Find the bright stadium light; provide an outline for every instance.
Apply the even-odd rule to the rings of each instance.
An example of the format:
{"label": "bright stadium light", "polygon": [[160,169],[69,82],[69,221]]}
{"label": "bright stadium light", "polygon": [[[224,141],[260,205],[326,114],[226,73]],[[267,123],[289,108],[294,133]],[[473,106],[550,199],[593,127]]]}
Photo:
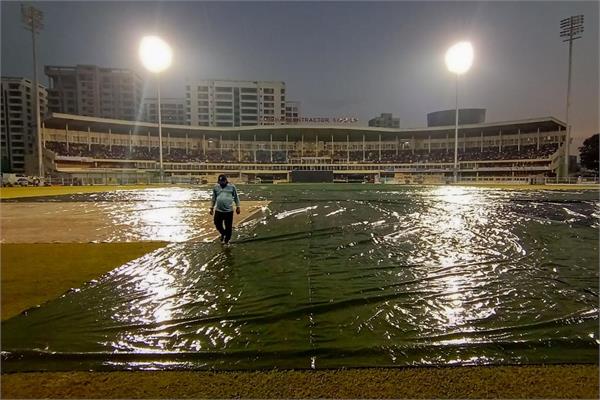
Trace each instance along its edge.
{"label": "bright stadium light", "polygon": [[456,93],[455,104],[456,108],[455,119],[455,135],[454,158],[453,179],[456,184],[458,180],[458,122],[459,118],[458,97],[458,79],[460,75],[466,73],[470,68],[473,62],[474,55],[473,48],[470,42],[463,41],[456,44],[449,48],[446,53],[445,58],[446,65],[449,71],[456,74]]}
{"label": "bright stadium light", "polygon": [[172,57],[172,51],[169,45],[159,37],[155,36],[146,36],[141,41],[139,49],[139,56],[145,68],[151,72],[156,73],[157,79],[157,90],[158,94],[157,99],[158,126],[159,136],[159,151],[160,173],[160,180],[162,184],[164,179],[163,158],[161,109],[160,90],[160,73],[165,70],[171,65]]}
{"label": "bright stadium light", "polygon": [[139,52],[140,58],[145,68],[154,73],[159,73],[166,69],[170,66],[172,59],[172,51],[169,45],[159,37],[155,36],[145,36],[140,43]]}
{"label": "bright stadium light", "polygon": [[470,42],[459,42],[448,49],[446,53],[445,60],[447,67],[449,71],[459,75],[467,72],[470,68],[472,64],[473,60],[473,48]]}

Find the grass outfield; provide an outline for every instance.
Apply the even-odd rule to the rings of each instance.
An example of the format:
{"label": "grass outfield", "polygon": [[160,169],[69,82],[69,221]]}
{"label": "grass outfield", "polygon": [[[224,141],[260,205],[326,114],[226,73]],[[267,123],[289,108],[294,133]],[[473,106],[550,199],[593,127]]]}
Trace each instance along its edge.
{"label": "grass outfield", "polygon": [[0,199],[47,196],[51,196],[81,193],[87,193],[106,192],[120,190],[130,190],[152,188],[161,186],[157,185],[95,185],[93,186],[61,186],[39,187],[2,187],[0,191]]}
{"label": "grass outfield", "polygon": [[3,398],[342,398],[551,398],[598,398],[598,365],[538,365],[534,366],[518,366],[364,369],[307,371],[214,372],[98,372],[28,373],[6,374],[1,376],[1,394]]}
{"label": "grass outfield", "polygon": [[137,243],[110,243],[28,244],[4,244],[0,245],[1,263],[1,317],[3,321],[33,306],[41,304],[59,296],[71,288],[78,288],[84,283],[97,277],[127,262],[165,245],[161,242],[141,242]]}

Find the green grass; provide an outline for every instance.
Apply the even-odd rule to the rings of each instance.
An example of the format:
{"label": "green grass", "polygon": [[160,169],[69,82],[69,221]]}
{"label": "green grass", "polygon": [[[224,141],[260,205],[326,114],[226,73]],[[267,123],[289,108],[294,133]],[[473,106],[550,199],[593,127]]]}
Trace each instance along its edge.
{"label": "green grass", "polygon": [[61,186],[39,187],[2,187],[0,191],[0,199],[4,199],[28,197],[51,196],[81,193],[87,193],[106,192],[120,190],[132,190],[159,187],[158,185],[96,185],[92,186]]}
{"label": "green grass", "polygon": [[28,308],[45,302],[59,296],[71,288],[75,288],[127,262],[165,245],[161,242],[140,242],[138,243],[80,243],[58,244],[4,244],[0,245],[1,257],[1,314],[2,320],[9,318]]}

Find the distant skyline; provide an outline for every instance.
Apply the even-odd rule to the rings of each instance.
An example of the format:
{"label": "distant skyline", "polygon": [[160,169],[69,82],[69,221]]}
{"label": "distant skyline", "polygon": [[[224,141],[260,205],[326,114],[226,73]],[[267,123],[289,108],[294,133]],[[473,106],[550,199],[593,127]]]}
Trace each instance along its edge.
{"label": "distant skyline", "polygon": [[[386,112],[400,118],[402,127],[425,127],[427,112],[454,108],[454,76],[445,69],[444,56],[446,49],[458,40],[469,39],[475,48],[474,66],[460,81],[460,108],[486,107],[488,122],[550,116],[565,120],[568,46],[559,36],[559,20],[582,13],[585,17],[585,33],[574,44],[572,100],[572,121],[575,146],[579,146],[584,138],[598,132],[599,86],[598,2],[319,2],[241,2],[33,2],[44,14],[44,28],[37,43],[40,82],[47,85],[43,65],[95,64],[104,67],[130,68],[141,74],[147,85],[144,96],[155,97],[153,77],[145,72],[138,59],[137,48],[142,35],[156,34],[168,41],[174,49],[173,66],[161,76],[163,94],[167,97],[185,97],[185,82],[203,79],[284,80],[287,86],[287,99],[301,101],[303,114],[309,116],[357,116],[365,126],[369,119]],[[31,36],[22,26],[19,2],[4,2],[0,5],[2,28],[2,75],[32,77]]]}

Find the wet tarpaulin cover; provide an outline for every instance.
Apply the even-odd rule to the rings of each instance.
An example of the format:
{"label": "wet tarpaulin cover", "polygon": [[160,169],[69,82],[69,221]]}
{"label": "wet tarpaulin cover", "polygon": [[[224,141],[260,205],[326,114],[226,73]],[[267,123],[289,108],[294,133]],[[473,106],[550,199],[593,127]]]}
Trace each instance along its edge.
{"label": "wet tarpaulin cover", "polygon": [[[271,200],[270,206],[236,231],[233,246],[225,249],[216,242],[191,241],[171,244],[120,267],[78,289],[2,323],[2,371],[144,369],[218,369],[381,367],[416,365],[465,365],[552,363],[598,363],[598,249],[600,209],[597,193],[501,190],[451,187],[407,188],[384,185],[277,185],[239,188],[243,199]],[[134,191],[94,197],[94,201],[147,201]],[[188,189],[200,193],[209,189]]]}

